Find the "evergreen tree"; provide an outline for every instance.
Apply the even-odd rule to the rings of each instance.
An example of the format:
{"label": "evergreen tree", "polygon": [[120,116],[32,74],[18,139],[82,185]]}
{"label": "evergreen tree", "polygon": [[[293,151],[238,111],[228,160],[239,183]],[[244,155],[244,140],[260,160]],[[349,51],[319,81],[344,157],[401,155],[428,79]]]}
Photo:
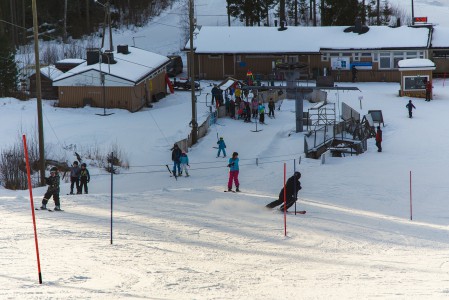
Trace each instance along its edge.
{"label": "evergreen tree", "polygon": [[309,7],[308,0],[286,0],[287,22],[290,26],[291,25],[295,24],[295,7],[297,4],[297,11],[298,23],[301,25],[309,25]]}
{"label": "evergreen tree", "polygon": [[18,73],[17,66],[15,60],[15,55],[14,48],[9,45],[8,38],[4,35],[0,35],[0,96],[3,97],[7,96],[11,96],[13,92],[17,91],[18,77]]}
{"label": "evergreen tree", "polygon": [[265,13],[261,4],[266,1],[262,0],[229,0],[229,11],[231,16],[239,19],[240,21],[245,23],[245,26],[252,26],[256,24],[260,24],[262,18],[261,16]]}
{"label": "evergreen tree", "polygon": [[357,0],[325,0],[324,2],[322,14],[322,26],[350,26],[354,25],[355,20],[358,15],[361,6]]}

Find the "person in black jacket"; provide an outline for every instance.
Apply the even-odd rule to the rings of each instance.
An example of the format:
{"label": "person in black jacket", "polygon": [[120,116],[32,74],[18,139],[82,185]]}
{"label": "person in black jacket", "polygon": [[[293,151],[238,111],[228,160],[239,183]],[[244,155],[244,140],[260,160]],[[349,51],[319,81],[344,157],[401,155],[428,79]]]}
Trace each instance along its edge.
{"label": "person in black jacket", "polygon": [[408,108],[409,118],[412,118],[412,109],[416,109],[417,108],[413,105],[412,100],[409,100],[408,104],[406,106],[407,110]]}
{"label": "person in black jacket", "polygon": [[56,167],[52,167],[50,171],[50,176],[45,178],[46,183],[48,186],[47,192],[46,192],[42,201],[42,205],[39,209],[47,209],[46,206],[50,198],[53,197],[53,198],[55,205],[54,211],[60,211],[60,200],[59,196],[60,190],[60,177],[58,173],[58,171]]}
{"label": "person in black jacket", "polygon": [[[286,188],[286,206],[287,210],[289,208],[296,202],[297,198],[297,194],[300,189],[301,191],[301,186],[299,180],[301,176],[301,172],[295,172],[293,176],[292,176],[287,180],[285,188]],[[273,208],[279,205],[281,205],[280,210],[283,211],[284,209],[284,188],[282,188],[279,194],[279,198],[276,200],[266,205],[267,208]]]}
{"label": "person in black jacket", "polygon": [[175,143],[173,147],[172,149],[171,147],[172,153],[172,159],[173,163],[174,163],[172,172],[175,177],[176,175],[176,167],[178,170],[178,175],[176,176],[180,176],[182,175],[180,163],[180,159],[182,152],[178,145]]}
{"label": "person in black jacket", "polygon": [[87,194],[88,194],[88,188],[87,183],[91,182],[90,181],[90,175],[85,162],[81,164],[80,179],[80,192],[81,194],[84,187],[84,193]]}

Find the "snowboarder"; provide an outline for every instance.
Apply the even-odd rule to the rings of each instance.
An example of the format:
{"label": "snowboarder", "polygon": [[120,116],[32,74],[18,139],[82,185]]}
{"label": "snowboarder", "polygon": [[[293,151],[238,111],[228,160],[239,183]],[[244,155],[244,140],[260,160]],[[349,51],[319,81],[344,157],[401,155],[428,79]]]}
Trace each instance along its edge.
{"label": "snowboarder", "polygon": [[87,183],[91,182],[90,181],[90,175],[88,169],[85,167],[87,167],[86,163],[82,163],[81,165],[80,178],[80,194],[82,193],[83,187],[84,189],[84,193],[87,194],[88,194],[88,188]]}
{"label": "snowboarder", "polygon": [[268,103],[269,113],[270,114],[268,114],[270,118],[274,118],[274,115],[275,105],[274,101],[271,97]]}
{"label": "snowboarder", "polygon": [[376,141],[376,145],[378,149],[378,152],[382,152],[382,145],[381,147],[382,139],[382,131],[380,127],[381,126],[377,126],[377,130],[375,139]]}
{"label": "snowboarder", "polygon": [[79,168],[78,161],[74,161],[70,169],[70,178],[71,182],[70,189],[70,194],[73,195],[74,193],[73,191],[75,185],[76,187],[76,193],[78,194],[82,193],[80,191],[80,185],[79,181],[80,177],[80,173],[81,169]]}
{"label": "snowboarder", "polygon": [[172,154],[173,168],[172,172],[175,177],[176,175],[176,169],[178,169],[178,176],[181,176],[182,174],[181,168],[180,165],[180,157],[182,153],[182,152],[178,145],[175,143],[173,147],[172,149],[171,147]]}
{"label": "snowboarder", "polygon": [[412,109],[416,109],[417,108],[413,105],[412,100],[409,100],[409,102],[406,106],[407,110],[408,108],[409,118],[412,118]]}
{"label": "snowboarder", "polygon": [[235,152],[232,154],[232,158],[229,159],[229,162],[227,166],[230,168],[229,173],[228,187],[228,191],[232,191],[232,185],[233,181],[234,181],[236,188],[236,192],[240,192],[239,187],[239,182],[238,178],[239,172],[239,161],[238,154],[239,153]]}
{"label": "snowboarder", "polygon": [[226,149],[225,151],[226,146],[225,141],[224,143],[223,137],[219,137],[221,138],[217,141],[218,147],[217,159],[220,155],[222,151],[223,153],[223,157],[226,157]]}
{"label": "snowboarder", "polygon": [[50,198],[53,197],[53,198],[55,205],[54,211],[60,211],[60,200],[59,196],[60,190],[60,177],[58,173],[58,169],[56,167],[52,167],[50,170],[50,176],[45,178],[46,183],[48,186],[47,192],[46,192],[42,201],[42,206],[39,208],[44,210],[47,209],[46,206]]}
{"label": "snowboarder", "polygon": [[[286,190],[286,207],[287,209],[291,207],[297,200],[297,194],[300,189],[301,191],[301,186],[299,180],[301,176],[301,172],[295,172],[293,176],[290,177],[287,181],[285,186]],[[266,205],[267,208],[273,208],[279,205],[281,205],[280,210],[284,212],[284,186],[279,193],[279,198],[276,200]]]}
{"label": "snowboarder", "polygon": [[183,150],[182,153],[180,157],[181,171],[181,175],[183,171],[184,171],[186,175],[184,176],[188,177],[189,176],[187,167],[191,167],[189,165],[189,160],[187,154]]}

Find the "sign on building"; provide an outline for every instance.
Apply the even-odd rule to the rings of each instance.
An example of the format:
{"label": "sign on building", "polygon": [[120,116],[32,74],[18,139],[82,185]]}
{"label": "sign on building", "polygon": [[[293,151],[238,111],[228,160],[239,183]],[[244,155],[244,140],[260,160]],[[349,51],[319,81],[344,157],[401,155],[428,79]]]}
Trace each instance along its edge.
{"label": "sign on building", "polygon": [[349,70],[350,68],[350,58],[348,57],[331,57],[331,66],[333,70]]}

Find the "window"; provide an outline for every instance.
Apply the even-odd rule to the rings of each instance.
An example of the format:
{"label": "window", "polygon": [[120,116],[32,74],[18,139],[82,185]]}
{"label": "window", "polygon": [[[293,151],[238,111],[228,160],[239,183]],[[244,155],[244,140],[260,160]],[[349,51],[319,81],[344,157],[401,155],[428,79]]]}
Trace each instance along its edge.
{"label": "window", "polygon": [[288,56],[288,62],[290,63],[294,63],[298,62],[298,57],[296,56]]}
{"label": "window", "polygon": [[356,53],[358,52],[354,53],[354,58],[353,56],[354,61],[360,61],[361,53]]}
{"label": "window", "polygon": [[389,52],[381,52],[379,55],[379,69],[391,69],[391,56]]}
{"label": "window", "polygon": [[221,55],[209,55],[207,56],[211,59],[221,59]]}
{"label": "window", "polygon": [[241,62],[241,55],[236,55],[236,62],[239,62],[237,63]]}
{"label": "window", "polygon": [[379,60],[379,53],[375,52],[373,53],[372,54],[372,58],[374,62],[378,62]]}

